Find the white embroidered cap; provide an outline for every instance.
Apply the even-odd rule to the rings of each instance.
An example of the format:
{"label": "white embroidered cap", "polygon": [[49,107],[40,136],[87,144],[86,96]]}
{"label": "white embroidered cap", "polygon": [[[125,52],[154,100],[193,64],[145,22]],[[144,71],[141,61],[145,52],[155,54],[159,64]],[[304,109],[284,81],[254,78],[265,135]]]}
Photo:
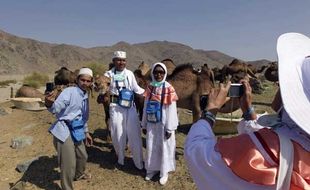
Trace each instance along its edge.
{"label": "white embroidered cap", "polygon": [[113,54],[113,59],[116,58],[126,59],[126,52],[122,51],[115,51]]}
{"label": "white embroidered cap", "polygon": [[308,134],[310,134],[310,119],[309,115],[310,111],[310,56],[310,40],[308,37],[298,33],[287,33],[282,35],[278,38],[277,47],[279,70],[279,78],[281,95],[284,107],[290,118],[301,128]]}
{"label": "white embroidered cap", "polygon": [[87,68],[81,68],[79,71],[78,75],[88,75],[92,77],[93,77],[93,73],[91,69]]}

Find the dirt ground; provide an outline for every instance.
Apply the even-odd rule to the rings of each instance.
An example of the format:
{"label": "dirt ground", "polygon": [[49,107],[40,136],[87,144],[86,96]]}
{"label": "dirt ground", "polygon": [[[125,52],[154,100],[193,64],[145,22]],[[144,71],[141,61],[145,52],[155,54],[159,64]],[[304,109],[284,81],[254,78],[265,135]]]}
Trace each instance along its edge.
{"label": "dirt ground", "polygon": [[[48,129],[54,120],[53,115],[46,110],[40,111],[28,111],[15,108],[12,103],[8,100],[8,94],[1,93],[9,89],[0,88],[0,110],[5,110],[8,114],[4,115],[0,113],[0,129],[2,134],[0,136],[0,190],[7,190],[19,181],[26,182],[26,190],[32,190],[37,189],[56,190],[60,190],[59,171],[57,164],[56,152],[52,143],[52,135],[48,133]],[[159,176],[148,182],[144,180],[145,171],[138,171],[134,166],[128,150],[124,170],[119,170],[114,167],[116,160],[115,154],[112,150],[112,144],[107,141],[107,132],[104,120],[104,114],[102,105],[98,105],[95,100],[98,95],[94,94],[94,98],[90,98],[90,116],[89,125],[90,131],[94,139],[94,146],[87,148],[89,157],[86,170],[92,174],[92,180],[74,182],[75,190],[128,189],[180,189],[191,190],[196,188],[186,166],[183,153],[183,145],[187,134],[191,124],[192,118],[190,112],[186,110],[179,109],[180,126],[178,128],[176,135],[176,162],[177,166],[175,172],[170,173],[168,182],[164,187],[159,184]],[[14,149],[10,147],[12,138],[21,136],[31,136],[33,139],[33,144],[20,149]],[[217,121],[215,131],[219,134],[235,132],[235,123]],[[16,169],[17,164],[30,160],[37,157],[39,159],[34,161],[25,173],[19,173]],[[145,146],[145,138],[143,137],[144,148]]]}
{"label": "dirt ground", "polygon": [[[0,137],[0,189],[11,186],[20,180],[27,182],[27,189],[40,189],[55,190],[59,189],[59,170],[57,166],[56,152],[52,143],[52,135],[48,133],[48,128],[55,119],[47,110],[39,111],[29,111],[16,109],[10,101],[0,103],[0,107],[10,114],[0,115],[0,127],[2,135]],[[152,181],[148,182],[144,181],[145,171],[139,171],[135,169],[131,158],[128,153],[125,161],[126,167],[122,170],[117,170],[114,166],[116,159],[115,153],[111,152],[113,146],[106,141],[107,132],[104,120],[103,107],[95,103],[95,97],[91,101],[91,110],[89,124],[90,130],[94,139],[94,145],[86,149],[89,155],[87,167],[88,172],[92,173],[92,179],[88,181],[79,181],[74,183],[75,189],[80,190],[123,189],[194,189],[196,188],[190,176],[186,167],[183,155],[183,144],[190,125],[184,125],[179,128],[176,137],[177,142],[176,153],[176,159],[177,167],[176,171],[170,174],[168,182],[164,187],[159,184],[159,176],[155,177]],[[10,147],[12,138],[22,136],[29,136],[33,137],[33,144],[20,149],[14,149]],[[25,173],[19,173],[16,169],[16,165],[39,156],[39,159],[33,162]],[[191,116],[186,114],[184,110],[180,110],[182,117],[181,122],[184,123],[191,120]],[[146,140],[143,136],[144,146]]]}

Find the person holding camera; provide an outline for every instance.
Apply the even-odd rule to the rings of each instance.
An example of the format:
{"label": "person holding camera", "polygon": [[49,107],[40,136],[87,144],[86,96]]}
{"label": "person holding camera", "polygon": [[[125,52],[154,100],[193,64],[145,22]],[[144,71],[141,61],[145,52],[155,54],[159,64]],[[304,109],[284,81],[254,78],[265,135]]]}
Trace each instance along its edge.
{"label": "person holding camera", "polygon": [[134,93],[140,94],[144,94],[144,89],[139,86],[132,71],[126,69],[126,52],[122,51],[115,51],[112,59],[114,67],[105,73],[105,77],[106,76],[111,78],[111,83],[109,89],[111,102],[109,106],[109,110],[110,118],[109,122],[111,133],[112,142],[118,159],[116,166],[120,169],[124,166],[125,150],[128,138],[129,147],[133,156],[133,160],[136,168],[143,169],[142,143],[140,123],[136,109],[133,101]]}
{"label": "person holding camera", "polygon": [[152,82],[148,86],[145,93],[144,92],[145,100],[142,121],[141,125],[146,136],[146,150],[145,167],[147,172],[145,180],[149,181],[160,171],[160,184],[165,185],[168,180],[168,173],[171,171],[175,171],[176,166],[175,159],[175,150],[176,146],[175,137],[175,130],[177,129],[178,123],[177,109],[176,102],[178,99],[176,92],[172,85],[166,81],[167,73],[167,67],[162,63],[155,63],[152,67],[151,72]]}
{"label": "person holding camera", "polygon": [[[310,180],[309,176],[310,166],[310,92],[309,88],[310,84],[310,39],[302,34],[296,33],[287,33],[280,36],[277,44],[277,48],[279,67],[279,74],[280,90],[283,106],[281,121],[271,128],[264,128],[242,134],[229,138],[221,138],[217,139],[211,129],[215,123],[215,116],[217,112],[227,100],[227,93],[230,87],[230,82],[226,85],[221,84],[219,91],[212,90],[209,96],[209,101],[201,119],[193,124],[186,140],[185,147],[185,159],[190,172],[198,189],[227,189],[238,190],[242,189],[261,190],[265,190],[310,189]],[[240,98],[240,106],[243,112],[244,122],[246,126],[251,127],[259,125],[257,121],[259,118],[251,105],[252,101],[251,86],[245,81],[241,81],[244,87],[244,93]]]}
{"label": "person holding camera", "polygon": [[[89,134],[87,124],[89,113],[88,91],[92,84],[93,76],[92,70],[88,68],[81,68],[77,78],[77,86],[69,87],[65,88],[56,99],[54,102],[46,102],[49,111],[55,115],[57,119],[55,123],[54,122],[48,131],[54,136],[54,145],[57,151],[60,168],[60,174],[61,186],[63,190],[73,190],[73,180],[90,179],[91,175],[85,172],[86,164],[88,156],[85,148],[84,139],[87,146],[92,145],[92,138]],[[46,96],[53,96],[51,93]]]}

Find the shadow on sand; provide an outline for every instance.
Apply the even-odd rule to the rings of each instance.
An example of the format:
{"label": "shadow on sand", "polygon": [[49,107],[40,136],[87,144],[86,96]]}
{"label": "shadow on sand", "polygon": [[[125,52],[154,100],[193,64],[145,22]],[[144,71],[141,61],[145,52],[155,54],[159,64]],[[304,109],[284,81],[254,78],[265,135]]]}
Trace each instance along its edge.
{"label": "shadow on sand", "polygon": [[53,181],[61,179],[60,178],[60,174],[56,169],[58,166],[57,162],[57,158],[56,156],[50,157],[46,156],[42,156],[37,160],[33,161],[27,170],[21,178],[21,179],[14,184],[10,184],[11,186],[11,190],[18,190],[29,189],[25,187],[27,187],[27,183],[36,185],[38,187],[47,190],[61,190],[61,188]]}
{"label": "shadow on sand", "polygon": [[[100,167],[105,168],[103,169],[113,170],[118,171],[116,170],[122,171],[129,174],[134,175],[145,177],[145,171],[144,169],[140,170],[136,168],[132,159],[126,156],[124,162],[124,166],[120,167],[117,163],[117,157],[114,150],[112,143],[113,142],[107,142],[108,133],[107,129],[96,129],[92,135],[93,139],[95,139],[92,147],[87,147],[88,157],[88,162],[91,162],[100,165]],[[127,153],[130,150],[126,150]]]}

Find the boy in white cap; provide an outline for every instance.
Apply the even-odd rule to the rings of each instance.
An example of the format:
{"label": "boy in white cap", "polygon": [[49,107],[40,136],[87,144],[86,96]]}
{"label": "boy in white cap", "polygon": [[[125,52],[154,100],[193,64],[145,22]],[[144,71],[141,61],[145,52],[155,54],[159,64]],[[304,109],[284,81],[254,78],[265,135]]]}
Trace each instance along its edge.
{"label": "boy in white cap", "polygon": [[144,93],[144,89],[139,86],[132,71],[126,69],[126,52],[122,51],[115,51],[112,59],[114,66],[113,68],[105,73],[105,75],[111,78],[111,84],[109,88],[110,94],[111,94],[110,99],[111,102],[109,108],[110,118],[109,122],[111,133],[112,142],[118,159],[118,166],[122,167],[124,165],[125,151],[127,140],[132,154],[134,163],[137,169],[143,169],[142,145],[141,132],[138,115],[135,106],[133,102],[133,93],[142,94]]}
{"label": "boy in white cap", "polygon": [[61,185],[63,190],[73,190],[73,180],[90,179],[90,174],[85,173],[85,168],[88,156],[84,144],[84,139],[87,146],[92,145],[92,139],[88,132],[87,124],[89,113],[88,90],[92,84],[93,78],[93,73],[91,69],[87,68],[81,68],[77,78],[77,86],[69,87],[65,88],[57,98],[54,103],[47,105],[49,111],[55,115],[57,119],[55,123],[53,123],[49,130],[54,137],[54,145],[58,154],[58,160],[61,172],[60,176],[61,180]]}
{"label": "boy in white cap", "polygon": [[[288,33],[280,36],[278,40],[277,48],[279,68],[279,77],[281,98],[283,103],[283,107],[281,121],[271,129],[265,128],[256,131],[252,131],[230,138],[217,139],[211,130],[215,122],[215,116],[218,110],[227,100],[227,93],[230,86],[230,81],[225,87],[222,83],[218,92],[213,90],[209,95],[207,110],[203,112],[202,118],[193,125],[187,137],[185,145],[185,157],[190,172],[198,189],[216,189],[239,190],[243,189],[260,190],[267,190],[310,189],[310,124],[310,92],[309,88],[310,84],[310,39],[302,34],[294,33]],[[251,87],[247,81],[240,81],[244,84],[245,91],[244,95],[240,98],[240,106],[243,112],[244,124],[250,128],[257,128],[259,118],[251,105],[252,101]]]}

